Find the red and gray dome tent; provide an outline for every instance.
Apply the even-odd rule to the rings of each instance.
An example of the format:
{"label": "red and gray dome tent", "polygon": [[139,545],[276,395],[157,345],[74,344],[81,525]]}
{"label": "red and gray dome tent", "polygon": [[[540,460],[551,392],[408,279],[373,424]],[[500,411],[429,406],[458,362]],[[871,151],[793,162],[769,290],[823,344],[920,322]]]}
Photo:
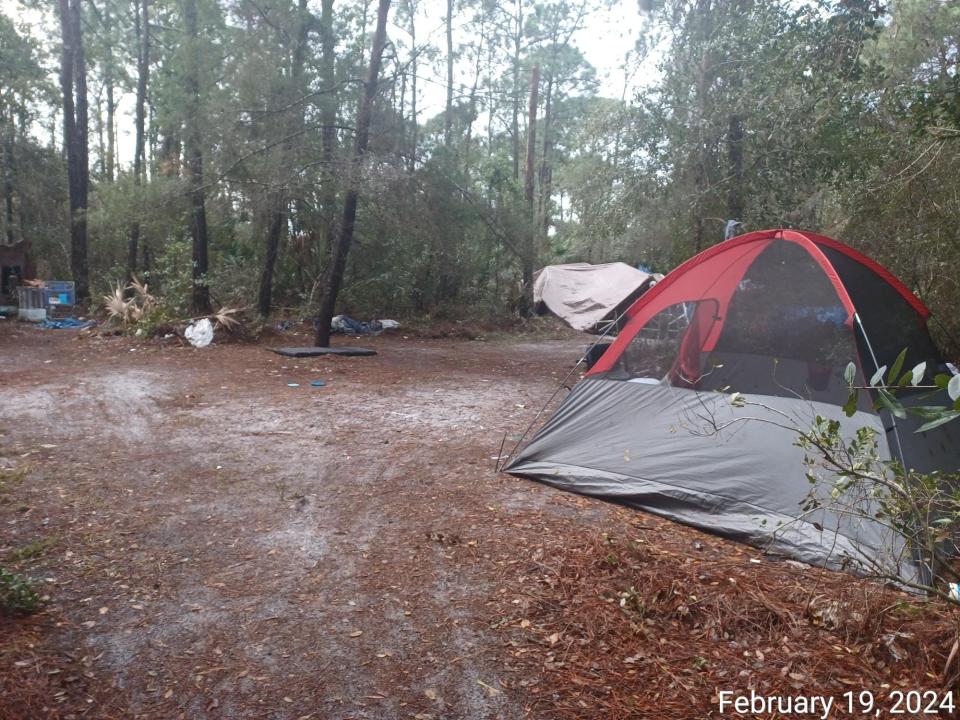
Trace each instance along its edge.
{"label": "red and gray dome tent", "polygon": [[[881,454],[919,471],[956,471],[960,465],[960,421],[918,434],[919,419],[902,420],[874,409],[866,396],[851,419],[841,410],[849,394],[843,371],[851,360],[857,365],[859,385],[907,348],[906,369],[926,361],[928,383],[937,372],[949,372],[927,330],[928,309],[902,282],[872,260],[833,239],[806,232],[770,230],[741,235],[710,248],[679,266],[629,308],[623,331],[532,440],[505,468],[507,472],[568,490],[646,510],[698,528],[826,566],[871,565],[880,557],[898,557],[889,570],[905,578],[916,574],[912,559],[880,522],[820,510],[798,520],[811,487],[793,426],[809,428],[815,416],[840,420],[845,433],[867,426],[877,430]],[[937,402],[917,390],[898,396],[905,405]],[[738,391],[752,402],[745,408],[734,407],[725,392]]]}

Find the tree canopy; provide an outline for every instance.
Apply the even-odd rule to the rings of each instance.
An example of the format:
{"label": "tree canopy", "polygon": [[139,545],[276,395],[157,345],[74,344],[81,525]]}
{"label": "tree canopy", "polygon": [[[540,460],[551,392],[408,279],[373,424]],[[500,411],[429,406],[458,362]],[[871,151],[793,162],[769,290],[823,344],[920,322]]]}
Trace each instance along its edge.
{"label": "tree canopy", "polygon": [[[174,313],[229,304],[255,308],[264,316],[283,307],[313,312],[336,275],[335,248],[351,192],[357,193],[352,252],[346,260],[338,309],[361,315],[505,316],[522,310],[531,243],[534,263],[620,260],[662,271],[722,239],[728,219],[746,229],[798,227],[837,236],[889,266],[943,318],[943,338],[959,334],[960,204],[955,179],[960,169],[960,6],[928,0],[814,0],[651,0],[635,4],[596,0],[450,0],[442,10],[418,0],[396,0],[390,9],[382,60],[371,96],[369,143],[356,154],[357,121],[369,80],[377,6],[369,0],[71,0],[60,4],[80,22],[55,32],[61,14],[48,3],[21,3],[22,18],[0,15],[0,126],[4,199],[0,222],[4,242],[29,239],[42,276],[64,278],[76,273],[77,224],[84,222],[92,296],[133,275],[146,278]],[[603,91],[584,47],[596,14],[611,8],[643,20],[634,50],[622,62],[623,92]],[[89,195],[78,201],[67,159],[89,163]],[[78,101],[72,105],[76,133],[64,140],[65,92],[72,87]],[[72,32],[82,39],[82,60],[63,49]],[[71,61],[69,84],[56,92],[62,62]]]}

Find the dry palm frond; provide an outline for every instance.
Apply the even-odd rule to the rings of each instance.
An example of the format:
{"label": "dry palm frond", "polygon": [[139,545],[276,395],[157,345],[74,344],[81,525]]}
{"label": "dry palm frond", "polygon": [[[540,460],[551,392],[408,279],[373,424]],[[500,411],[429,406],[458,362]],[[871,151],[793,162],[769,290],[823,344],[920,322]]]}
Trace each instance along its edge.
{"label": "dry palm frond", "polygon": [[123,286],[118,282],[115,288],[111,294],[103,296],[104,305],[110,317],[114,319],[119,319],[125,323],[130,319],[131,312],[135,305],[134,301],[125,299]]}
{"label": "dry palm frond", "polygon": [[147,284],[141,281],[134,275],[126,289],[133,291],[136,304],[131,312],[135,321],[140,319],[157,305],[157,298],[150,293]]}
{"label": "dry palm frond", "polygon": [[137,276],[133,275],[127,289],[133,290],[137,299],[141,301],[144,304],[155,304],[156,298],[149,292],[147,283],[141,282]]}
{"label": "dry palm frond", "polygon": [[241,323],[234,315],[241,312],[241,308],[221,308],[211,317],[216,323],[228,331],[232,331],[240,327]]}

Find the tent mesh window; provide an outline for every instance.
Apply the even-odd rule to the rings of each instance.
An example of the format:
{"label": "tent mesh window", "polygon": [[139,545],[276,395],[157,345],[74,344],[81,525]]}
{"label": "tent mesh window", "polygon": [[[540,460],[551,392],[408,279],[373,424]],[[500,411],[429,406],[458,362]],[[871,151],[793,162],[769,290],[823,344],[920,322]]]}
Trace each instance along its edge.
{"label": "tent mesh window", "polygon": [[679,354],[684,338],[691,326],[691,321],[696,311],[697,302],[686,302],[673,305],[659,312],[643,327],[639,330],[620,356],[616,366],[609,374],[612,379],[643,379],[658,382],[665,379]]}
{"label": "tent mesh window", "polygon": [[[927,362],[927,382],[931,381],[935,374],[946,370],[928,331],[925,320],[896,289],[870,269],[840,251],[821,245],[822,250],[836,270],[853,301],[870,345],[865,343],[862,333],[856,333],[861,346],[861,354],[868,376],[879,366],[892,366],[896,358],[905,347],[908,351],[903,368],[910,369],[922,362]],[[878,365],[874,366],[873,355]],[[901,392],[910,394],[910,389]]]}
{"label": "tent mesh window", "polygon": [[724,298],[700,298],[678,303],[659,312],[638,331],[607,376],[614,379],[644,379],[700,390],[726,390],[763,395],[793,397],[842,404],[849,392],[842,375],[849,362],[860,362],[854,334],[847,322],[848,315],[828,275],[804,247],[792,242],[774,241],[748,266],[724,308]]}
{"label": "tent mesh window", "polygon": [[736,391],[756,394],[805,398],[842,404],[849,392],[842,374],[848,363],[859,361],[853,331],[846,323],[847,313],[836,290],[824,270],[802,246],[792,242],[774,241],[758,256],[746,271],[732,297],[712,357],[713,364],[724,368],[713,377]]}

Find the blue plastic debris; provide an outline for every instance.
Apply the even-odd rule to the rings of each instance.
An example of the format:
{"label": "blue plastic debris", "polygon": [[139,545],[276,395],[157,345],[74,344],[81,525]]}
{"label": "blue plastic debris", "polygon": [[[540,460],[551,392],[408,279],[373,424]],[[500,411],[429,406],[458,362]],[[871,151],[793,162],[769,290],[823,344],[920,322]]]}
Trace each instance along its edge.
{"label": "blue plastic debris", "polygon": [[310,384],[315,387],[322,387],[326,385],[326,382],[323,380],[317,379],[319,380],[313,380]]}
{"label": "blue plastic debris", "polygon": [[92,320],[79,320],[73,317],[69,317],[57,320],[49,319],[40,322],[39,326],[44,329],[82,329],[95,326],[96,322]]}

